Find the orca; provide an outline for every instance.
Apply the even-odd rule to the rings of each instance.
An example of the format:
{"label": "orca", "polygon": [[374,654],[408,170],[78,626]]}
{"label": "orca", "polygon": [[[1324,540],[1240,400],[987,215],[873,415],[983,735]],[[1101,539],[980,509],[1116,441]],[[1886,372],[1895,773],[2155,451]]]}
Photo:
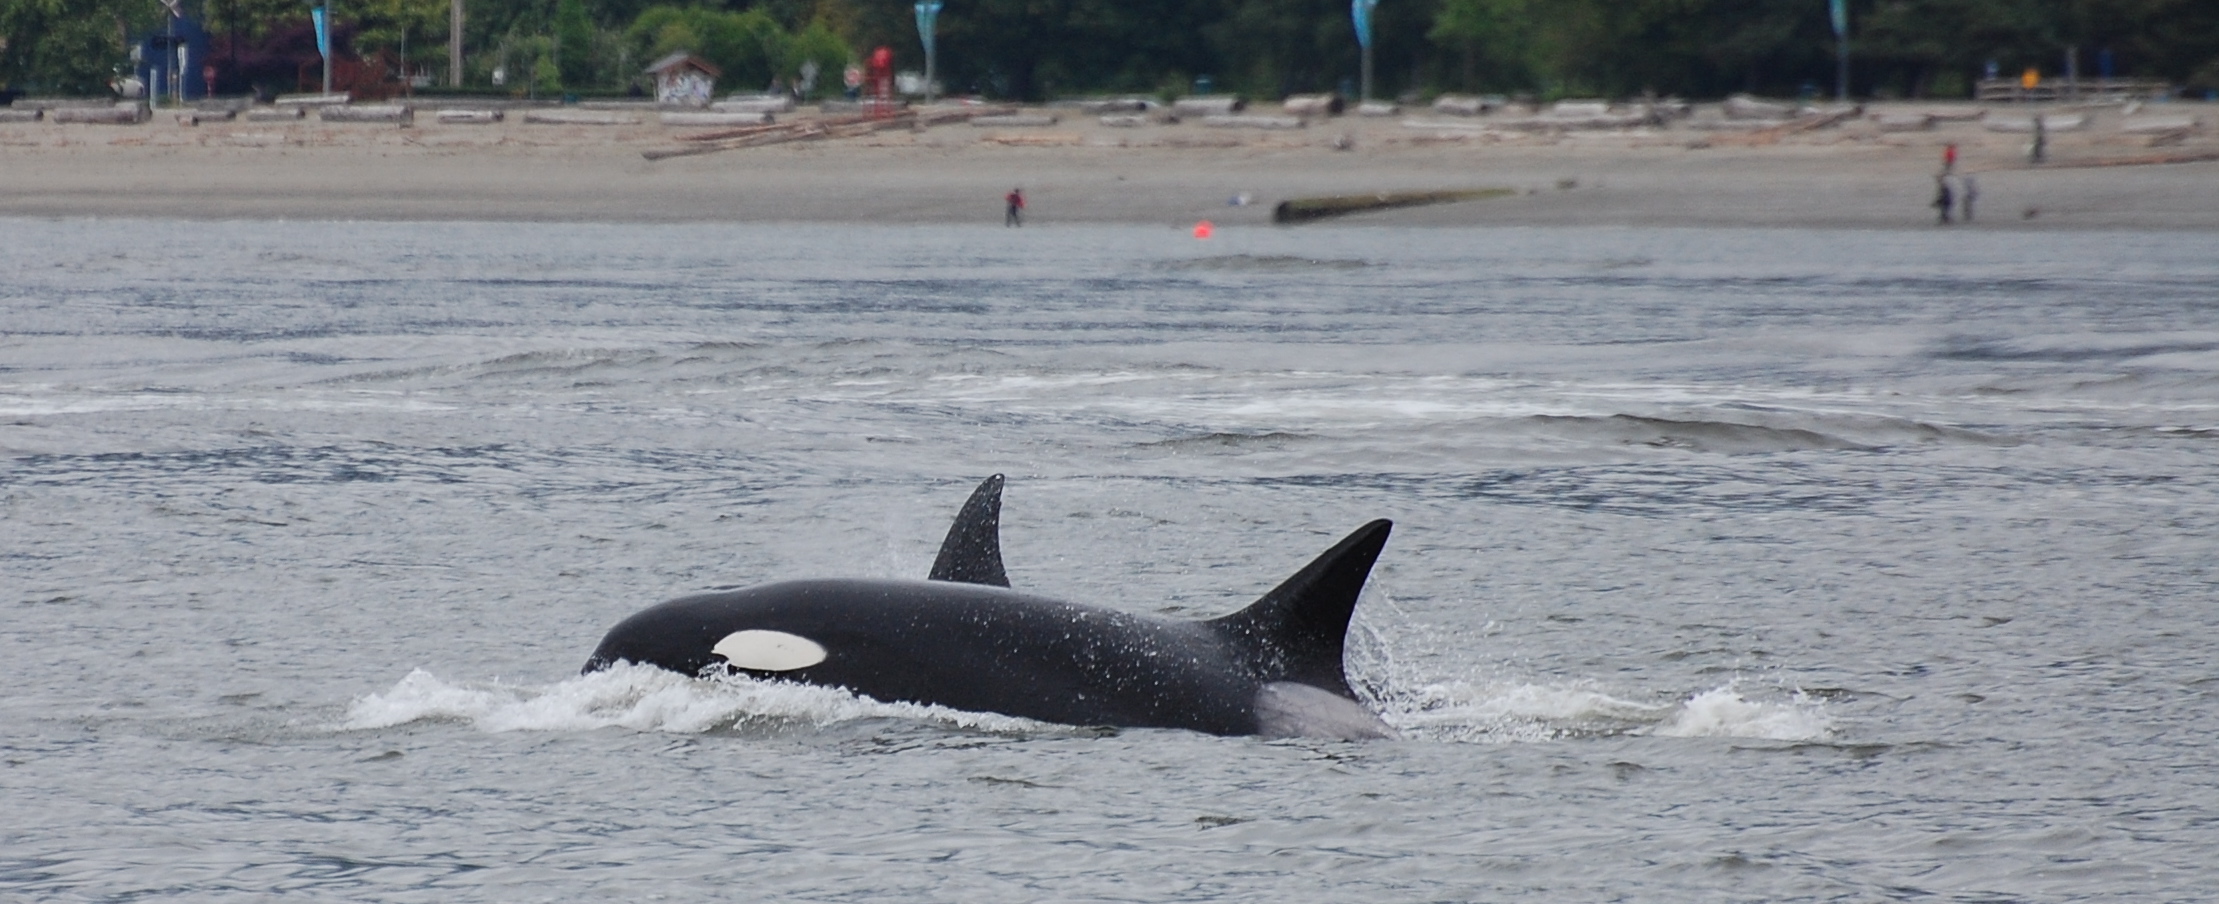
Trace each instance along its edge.
{"label": "orca", "polygon": [[628,616],[607,633],[582,670],[588,674],[622,663],[647,664],[690,676],[740,675],[839,688],[880,701],[926,704],[1070,725],[1185,729],[1213,734],[1354,739],[1393,737],[1393,730],[1360,702],[1343,673],[1345,637],[1355,604],[1393,526],[1383,518],[1362,526],[1238,613],[1205,620],[1169,619],[1061,601],[1010,589],[998,542],[1002,474],[979,484],[951,525],[927,580],[816,579],[788,581],[676,598]]}

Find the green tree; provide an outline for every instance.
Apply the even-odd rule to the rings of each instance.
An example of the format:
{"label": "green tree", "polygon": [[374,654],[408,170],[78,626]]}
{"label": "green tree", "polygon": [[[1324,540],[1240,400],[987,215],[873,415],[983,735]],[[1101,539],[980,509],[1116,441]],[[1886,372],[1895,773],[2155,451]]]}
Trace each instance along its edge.
{"label": "green tree", "polygon": [[657,6],[645,10],[625,32],[643,60],[653,60],[674,52],[692,52],[723,69],[723,84],[758,89],[769,85],[774,78],[787,77],[786,65],[791,55],[791,36],[760,8],[734,13],[693,7]]}
{"label": "green tree", "polygon": [[561,81],[565,87],[580,88],[591,84],[594,67],[592,44],[593,30],[583,0],[558,0],[553,25]]}
{"label": "green tree", "polygon": [[391,50],[406,63],[436,63],[445,59],[444,39],[451,24],[449,0],[351,0],[350,4],[359,29],[355,37],[355,46],[366,53],[375,50]]}
{"label": "green tree", "polygon": [[0,0],[0,84],[41,92],[80,94],[105,93],[108,80],[117,72],[130,70],[128,38],[145,30],[168,14],[153,0]]}

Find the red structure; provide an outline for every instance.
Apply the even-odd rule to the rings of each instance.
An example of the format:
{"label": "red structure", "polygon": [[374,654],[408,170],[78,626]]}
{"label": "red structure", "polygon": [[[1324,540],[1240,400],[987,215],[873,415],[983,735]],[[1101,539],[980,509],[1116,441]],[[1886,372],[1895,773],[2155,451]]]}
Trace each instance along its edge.
{"label": "red structure", "polygon": [[868,65],[872,96],[871,114],[873,118],[890,118],[893,114],[893,99],[894,63],[892,49],[881,45],[870,54]]}

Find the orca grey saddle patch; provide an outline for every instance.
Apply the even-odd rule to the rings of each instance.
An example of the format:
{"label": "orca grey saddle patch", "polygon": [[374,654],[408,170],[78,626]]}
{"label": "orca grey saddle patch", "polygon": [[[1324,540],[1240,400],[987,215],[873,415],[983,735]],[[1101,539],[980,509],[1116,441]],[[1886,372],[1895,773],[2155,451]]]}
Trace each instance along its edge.
{"label": "orca grey saddle patch", "polygon": [[1359,703],[1310,685],[1292,682],[1267,682],[1259,689],[1254,702],[1259,735],[1277,738],[1313,738],[1347,740],[1394,738],[1393,729]]}

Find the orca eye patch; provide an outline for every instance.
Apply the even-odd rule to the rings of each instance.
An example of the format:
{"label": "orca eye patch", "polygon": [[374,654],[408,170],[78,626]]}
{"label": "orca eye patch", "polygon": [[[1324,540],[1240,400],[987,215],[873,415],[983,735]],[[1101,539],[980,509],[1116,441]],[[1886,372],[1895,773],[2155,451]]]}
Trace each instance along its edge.
{"label": "orca eye patch", "polygon": [[752,629],[735,632],[726,636],[713,647],[711,652],[722,657],[734,668],[755,671],[781,672],[805,668],[823,662],[828,656],[824,647],[807,638],[785,632]]}

